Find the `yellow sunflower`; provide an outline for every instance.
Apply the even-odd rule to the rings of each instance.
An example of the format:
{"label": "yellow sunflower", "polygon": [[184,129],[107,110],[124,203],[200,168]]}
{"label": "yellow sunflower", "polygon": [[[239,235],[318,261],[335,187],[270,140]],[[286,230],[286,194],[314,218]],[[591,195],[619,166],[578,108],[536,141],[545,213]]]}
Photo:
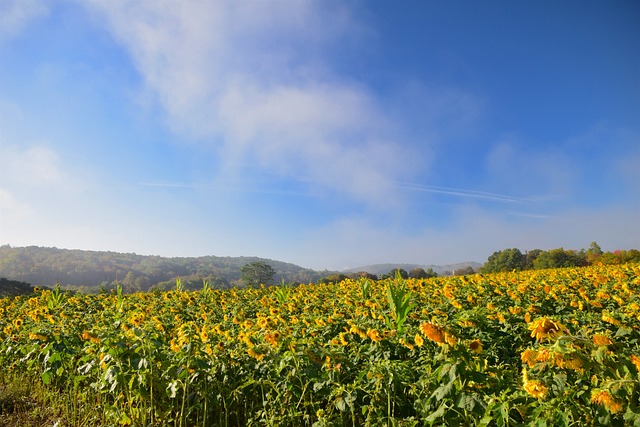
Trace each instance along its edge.
{"label": "yellow sunflower", "polygon": [[543,317],[533,321],[528,327],[531,332],[531,337],[532,337],[539,341],[555,337],[567,331],[566,327],[559,322],[545,317]]}

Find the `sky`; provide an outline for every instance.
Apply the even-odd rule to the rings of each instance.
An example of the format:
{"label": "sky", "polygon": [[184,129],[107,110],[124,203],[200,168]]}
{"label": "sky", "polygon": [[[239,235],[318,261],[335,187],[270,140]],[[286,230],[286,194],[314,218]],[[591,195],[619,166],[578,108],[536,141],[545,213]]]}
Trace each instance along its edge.
{"label": "sky", "polygon": [[484,262],[495,251],[515,247],[520,249],[587,248],[594,240],[605,250],[640,248],[640,1],[466,1],[328,0],[324,1],[0,0],[0,244],[114,251],[163,256],[258,256],[316,269],[343,269],[377,263],[445,264],[466,261]]}

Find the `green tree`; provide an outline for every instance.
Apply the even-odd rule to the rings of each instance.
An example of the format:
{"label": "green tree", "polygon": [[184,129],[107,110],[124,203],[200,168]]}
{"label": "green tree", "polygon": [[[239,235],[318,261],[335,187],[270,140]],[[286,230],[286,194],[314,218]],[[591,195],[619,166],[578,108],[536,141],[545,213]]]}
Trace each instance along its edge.
{"label": "green tree", "polygon": [[411,278],[422,279],[436,277],[439,275],[431,268],[428,268],[426,271],[422,268],[417,267],[411,270],[410,269],[409,276]]}
{"label": "green tree", "polygon": [[583,266],[587,264],[587,260],[585,254],[582,252],[577,252],[573,250],[565,250],[561,247],[547,251],[543,251],[534,261],[534,268],[537,269],[560,268]]}
{"label": "green tree", "polygon": [[603,252],[600,246],[599,246],[595,241],[590,243],[589,249],[587,249],[586,254],[587,260],[589,264],[593,264],[597,262],[598,258],[603,255]]}
{"label": "green tree", "polygon": [[398,274],[399,274],[402,279],[406,279],[409,278],[409,273],[404,269],[400,268],[396,268],[391,270],[386,274],[382,276],[383,279],[390,278],[396,278]]}
{"label": "green tree", "polygon": [[261,284],[268,285],[272,285],[275,271],[271,265],[261,261],[257,261],[244,265],[241,269],[241,278],[245,285],[255,287]]}
{"label": "green tree", "polygon": [[498,272],[505,271],[522,270],[524,263],[524,257],[520,250],[516,248],[512,248],[494,252],[488,259],[481,269],[482,273]]}
{"label": "green tree", "polygon": [[411,278],[420,279],[427,278],[427,274],[425,270],[422,268],[417,267],[419,268],[414,268],[409,271],[409,277]]}
{"label": "green tree", "polygon": [[534,269],[534,263],[537,258],[543,251],[540,249],[532,249],[534,250],[526,251],[524,255],[523,269],[527,270]]}

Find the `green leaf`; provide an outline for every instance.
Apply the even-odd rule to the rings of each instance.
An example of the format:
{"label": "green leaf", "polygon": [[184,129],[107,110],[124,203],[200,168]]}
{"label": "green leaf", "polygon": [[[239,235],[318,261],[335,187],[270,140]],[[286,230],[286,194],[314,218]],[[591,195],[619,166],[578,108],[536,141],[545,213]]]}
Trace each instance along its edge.
{"label": "green leaf", "polygon": [[46,371],[41,374],[41,378],[44,384],[46,385],[50,384],[51,380],[53,376],[51,372],[50,371]]}
{"label": "green leaf", "polygon": [[478,402],[477,397],[472,394],[462,393],[458,396],[457,403],[457,407],[465,410],[471,412],[475,407]]}
{"label": "green leaf", "polygon": [[433,423],[434,422],[439,418],[443,417],[445,415],[446,411],[446,404],[442,403],[439,408],[428,416],[426,417],[425,421],[429,423]]}
{"label": "green leaf", "polygon": [[628,335],[632,333],[633,332],[632,329],[621,326],[617,331],[615,335],[615,337],[623,337]]}
{"label": "green leaf", "polygon": [[444,398],[446,396],[450,394],[454,386],[454,382],[450,382],[446,384],[444,384],[439,387],[433,392],[432,397],[436,397],[436,400],[440,400]]}

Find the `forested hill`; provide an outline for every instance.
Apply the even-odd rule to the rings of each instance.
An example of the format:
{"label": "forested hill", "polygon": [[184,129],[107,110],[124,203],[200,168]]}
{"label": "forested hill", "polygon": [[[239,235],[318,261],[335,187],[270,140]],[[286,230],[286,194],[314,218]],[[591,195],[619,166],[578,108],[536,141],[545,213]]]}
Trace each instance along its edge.
{"label": "forested hill", "polygon": [[20,295],[26,295],[33,294],[34,288],[28,283],[0,278],[0,298],[7,297],[12,297]]}
{"label": "forested hill", "polygon": [[53,287],[57,282],[64,286],[79,289],[97,287],[111,288],[120,282],[128,292],[146,290],[154,286],[161,289],[171,288],[179,276],[186,288],[201,287],[203,279],[207,279],[214,288],[227,288],[238,284],[241,276],[240,267],[252,262],[261,261],[272,266],[276,273],[274,279],[277,283],[282,279],[288,282],[311,283],[331,273],[327,271],[319,272],[289,263],[253,257],[219,257],[213,256],[172,258],[157,256],[146,256],[129,253],[58,249],[32,246],[28,247],[13,247],[6,245],[0,247],[0,277],[27,282],[33,285]]}

